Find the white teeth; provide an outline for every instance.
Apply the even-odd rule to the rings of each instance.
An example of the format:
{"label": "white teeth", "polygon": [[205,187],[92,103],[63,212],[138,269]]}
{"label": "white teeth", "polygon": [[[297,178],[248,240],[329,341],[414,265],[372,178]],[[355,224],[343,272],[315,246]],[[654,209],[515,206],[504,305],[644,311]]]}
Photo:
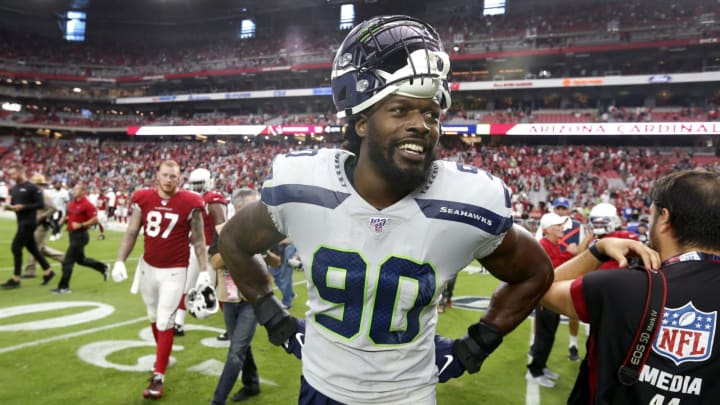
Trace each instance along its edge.
{"label": "white teeth", "polygon": [[415,144],[409,143],[405,144],[399,145],[399,149],[415,153],[423,154],[424,150],[423,146]]}

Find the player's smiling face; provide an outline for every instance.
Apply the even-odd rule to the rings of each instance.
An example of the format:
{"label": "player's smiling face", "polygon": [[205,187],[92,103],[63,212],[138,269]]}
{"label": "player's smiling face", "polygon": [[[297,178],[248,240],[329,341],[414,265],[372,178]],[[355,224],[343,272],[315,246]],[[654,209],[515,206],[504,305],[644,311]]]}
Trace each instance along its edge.
{"label": "player's smiling face", "polygon": [[436,159],[435,153],[440,133],[440,106],[435,100],[414,98],[395,95],[391,95],[374,107],[369,114],[363,129],[368,156],[382,177],[389,182],[403,188],[414,189],[426,181],[432,162]]}

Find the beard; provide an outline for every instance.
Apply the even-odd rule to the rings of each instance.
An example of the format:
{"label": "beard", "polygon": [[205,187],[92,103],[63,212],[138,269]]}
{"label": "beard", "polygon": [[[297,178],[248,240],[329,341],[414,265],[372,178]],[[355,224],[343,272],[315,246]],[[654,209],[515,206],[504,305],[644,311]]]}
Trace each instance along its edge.
{"label": "beard", "polygon": [[386,150],[376,137],[369,136],[367,140],[368,144],[368,151],[370,159],[381,175],[385,179],[391,184],[396,187],[402,189],[412,190],[422,185],[427,181],[433,161],[436,160],[436,153],[434,147],[430,153],[426,153],[423,161],[422,166],[413,166],[405,168],[398,167],[393,158],[394,153],[397,149],[393,143],[388,144]]}

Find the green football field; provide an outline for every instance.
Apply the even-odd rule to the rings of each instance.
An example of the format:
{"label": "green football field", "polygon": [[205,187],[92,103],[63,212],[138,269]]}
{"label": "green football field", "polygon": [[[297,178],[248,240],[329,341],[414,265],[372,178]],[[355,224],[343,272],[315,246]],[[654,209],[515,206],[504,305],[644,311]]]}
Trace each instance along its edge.
{"label": "green football field", "polygon": [[[0,291],[0,404],[138,404],[150,401],[142,398],[142,391],[147,385],[154,356],[154,344],[141,297],[129,293],[132,277],[143,244],[139,239],[135,250],[127,262],[130,278],[123,283],[103,282],[102,277],[92,269],[76,266],[71,283],[72,294],[52,295],[48,290],[57,286],[58,276],[47,286],[40,286],[41,278],[24,280],[20,289]],[[526,384],[524,377],[531,323],[528,319],[506,338],[498,350],[489,357],[479,373],[462,377],[438,386],[438,404],[564,404],[580,364],[567,361],[567,325],[560,326],[549,366],[561,375],[556,388],[548,389]],[[167,371],[164,396],[160,401],[171,404],[209,404],[228,350],[226,345],[215,338],[224,329],[222,315],[217,314],[206,321],[199,321],[189,316],[185,336],[176,338],[170,367]],[[251,404],[296,404],[301,372],[300,362],[280,349],[269,344],[264,330],[260,327],[252,344],[261,379],[261,394],[245,402]],[[482,307],[498,282],[490,276],[469,270],[460,273],[455,292],[456,305],[440,316],[438,331],[447,337],[461,337],[469,325],[479,319]],[[108,231],[106,240],[96,241],[97,231],[93,231],[85,254],[109,264],[113,263],[122,234]],[[0,278],[3,283],[12,274],[12,256],[10,246],[16,225],[14,220],[0,219]],[[295,272],[296,297],[291,313],[302,316],[307,295],[302,272]],[[67,244],[66,234],[60,241],[49,243],[53,247],[64,250]],[[51,261],[54,270],[59,273],[61,264]],[[581,330],[581,346],[584,347],[584,334]]]}

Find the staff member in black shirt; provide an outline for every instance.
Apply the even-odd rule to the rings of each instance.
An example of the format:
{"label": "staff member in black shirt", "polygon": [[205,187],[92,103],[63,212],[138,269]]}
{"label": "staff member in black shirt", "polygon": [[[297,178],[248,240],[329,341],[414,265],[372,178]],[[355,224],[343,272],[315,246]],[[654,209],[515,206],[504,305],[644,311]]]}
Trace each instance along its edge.
{"label": "staff member in black shirt", "polygon": [[44,270],[42,285],[46,285],[56,274],[50,269],[50,265],[46,259],[40,252],[34,237],[34,232],[37,225],[37,210],[44,207],[44,203],[42,191],[39,187],[28,180],[24,166],[20,164],[14,164],[8,169],[8,174],[15,184],[10,191],[10,203],[4,206],[6,210],[16,211],[18,229],[11,246],[14,262],[14,272],[12,277],[6,282],[0,286],[7,289],[19,287],[22,261],[22,250],[25,246]]}

